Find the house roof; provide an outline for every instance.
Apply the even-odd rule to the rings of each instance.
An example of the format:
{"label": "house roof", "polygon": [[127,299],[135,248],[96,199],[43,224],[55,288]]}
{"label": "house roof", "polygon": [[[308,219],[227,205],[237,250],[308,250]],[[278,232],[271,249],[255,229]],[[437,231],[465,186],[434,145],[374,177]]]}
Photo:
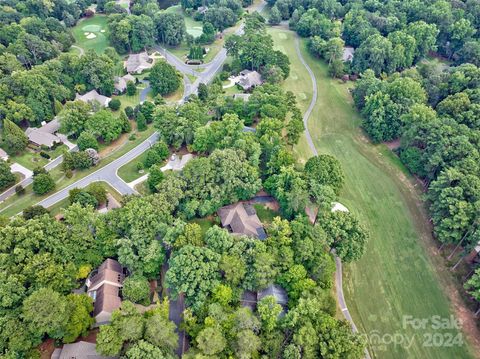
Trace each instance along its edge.
{"label": "house roof", "polygon": [[96,352],[96,344],[83,341],[78,342],[70,344],[64,344],[63,348],[56,348],[52,355],[51,359],[99,359],[114,358],[112,357],[106,357],[102,356]]}
{"label": "house roof", "polygon": [[99,103],[106,108],[111,100],[111,98],[99,94],[95,89],[88,92],[83,95],[81,95],[77,93],[75,99],[78,100],[88,103],[94,101],[100,102]]}
{"label": "house roof", "polygon": [[125,62],[125,67],[128,73],[141,73],[143,70],[151,68],[153,66],[153,62],[151,57],[150,57],[146,51],[136,54],[130,54]]}
{"label": "house roof", "polygon": [[90,278],[90,282],[88,285],[88,293],[94,300],[94,317],[103,312],[112,313],[114,310],[119,308],[121,304],[121,300],[119,296],[119,288],[122,287],[124,279],[123,269],[119,262],[113,259],[106,259],[99,267],[94,275]]}
{"label": "house roof", "polygon": [[25,134],[26,134],[30,142],[40,146],[43,145],[50,147],[55,143],[59,143],[62,142],[60,138],[53,133],[58,131],[60,127],[60,123],[56,117],[52,121],[43,124],[41,128],[30,127],[25,130]]}
{"label": "house roof", "polygon": [[8,154],[4,150],[0,148],[0,158],[3,159],[8,159]]}
{"label": "house roof", "polygon": [[353,47],[348,47],[348,46],[343,48],[342,61],[344,62],[348,62],[353,60],[353,58],[355,50]]}
{"label": "house roof", "polygon": [[286,306],[288,302],[288,298],[287,293],[283,288],[277,285],[271,285],[265,289],[258,292],[257,295],[257,301],[259,301],[265,297],[268,296],[273,296],[278,304],[283,305],[281,306]]}
{"label": "house roof", "polygon": [[122,92],[126,89],[127,85],[127,82],[130,81],[135,82],[135,77],[130,74],[127,74],[121,77],[115,77],[115,81],[114,85],[115,89]]}
{"label": "house roof", "polygon": [[245,90],[249,89],[253,87],[261,85],[263,83],[261,77],[261,76],[257,71],[243,70],[244,71],[240,72],[240,77],[237,83]]}
{"label": "house roof", "polygon": [[250,205],[239,202],[238,203],[223,207],[218,210],[218,214],[221,220],[223,227],[229,227],[234,234],[241,234],[254,237],[261,239],[265,239],[267,237],[263,226],[256,213],[254,208]]}

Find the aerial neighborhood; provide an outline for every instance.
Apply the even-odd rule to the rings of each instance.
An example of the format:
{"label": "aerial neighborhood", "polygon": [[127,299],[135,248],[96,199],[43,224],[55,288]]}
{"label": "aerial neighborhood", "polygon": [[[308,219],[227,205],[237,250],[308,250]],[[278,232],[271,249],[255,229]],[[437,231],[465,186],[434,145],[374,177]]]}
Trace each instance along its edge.
{"label": "aerial neighborhood", "polygon": [[268,358],[297,359],[444,358],[479,358],[480,347],[480,4],[478,0],[383,1],[339,0],[304,2],[281,0],[54,0],[3,0],[0,9],[0,359],[80,359],[105,358],[133,359]]}

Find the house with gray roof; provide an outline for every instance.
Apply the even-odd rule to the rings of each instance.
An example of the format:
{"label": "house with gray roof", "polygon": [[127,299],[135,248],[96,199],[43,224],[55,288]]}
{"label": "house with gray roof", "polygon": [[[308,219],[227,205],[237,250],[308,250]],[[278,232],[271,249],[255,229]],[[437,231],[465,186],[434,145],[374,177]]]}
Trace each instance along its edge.
{"label": "house with gray roof", "polygon": [[114,87],[117,93],[121,94],[122,93],[126,90],[127,86],[127,82],[131,81],[135,83],[136,81],[135,77],[130,74],[127,74],[121,77],[117,76],[115,79]]}
{"label": "house with gray roof", "polygon": [[62,143],[63,142],[60,137],[55,134],[60,128],[60,123],[58,119],[54,118],[53,120],[47,123],[42,121],[42,126],[39,128],[34,127],[30,127],[25,130],[25,133],[29,140],[31,144],[38,147],[43,146],[52,147],[56,144]]}
{"label": "house with gray roof", "polygon": [[121,306],[120,289],[123,285],[124,277],[123,268],[118,261],[109,258],[104,261],[97,270],[92,273],[86,282],[87,290],[87,294],[94,300],[94,310],[93,314],[98,325],[104,324],[110,322],[112,312]]}
{"label": "house with gray roof", "polygon": [[84,94],[85,95],[76,94],[75,100],[79,100],[84,102],[87,103],[97,102],[102,106],[106,108],[111,100],[111,98],[100,94],[94,89]]}
{"label": "house with gray roof", "polygon": [[261,76],[257,71],[244,70],[239,73],[238,79],[236,83],[246,91],[252,89],[257,86],[260,86],[263,82]]}
{"label": "house with gray roof", "polygon": [[267,238],[267,236],[262,223],[258,217],[254,208],[250,205],[242,202],[237,203],[220,208],[217,212],[221,220],[222,226],[227,229],[232,233],[238,235],[244,235],[257,238],[262,240]]}
{"label": "house with gray roof", "polygon": [[150,69],[153,65],[153,58],[149,56],[147,52],[146,51],[136,54],[130,54],[127,59],[124,63],[124,66],[127,72],[131,74],[139,74],[146,70]]}
{"label": "house with gray roof", "polygon": [[96,352],[96,344],[83,341],[80,341],[75,343],[69,344],[64,344],[62,348],[56,348],[52,354],[51,359],[103,359],[114,358],[112,357],[106,357],[101,355]]}

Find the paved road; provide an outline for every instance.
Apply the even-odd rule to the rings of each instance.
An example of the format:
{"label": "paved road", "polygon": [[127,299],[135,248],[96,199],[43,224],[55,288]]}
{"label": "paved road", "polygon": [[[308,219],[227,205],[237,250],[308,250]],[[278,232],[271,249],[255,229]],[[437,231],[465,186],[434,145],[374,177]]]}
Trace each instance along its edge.
{"label": "paved road", "polygon": [[41,201],[38,204],[47,208],[68,197],[69,191],[74,188],[85,188],[91,183],[99,181],[103,181],[106,182],[116,189],[121,195],[134,194],[138,194],[135,190],[129,187],[117,174],[117,170],[124,165],[140,155],[154,144],[158,139],[158,133],[155,132],[146,140],[136,147],[117,159],[87,176],[81,179]]}
{"label": "paved road", "polygon": [[[300,50],[298,37],[296,37],[295,42],[296,52],[300,60],[307,70],[311,78],[313,89],[312,99],[309,106],[304,114],[303,119],[307,141],[311,150],[314,155],[319,155],[315,146],[314,146],[312,138],[308,128],[308,120],[316,103],[318,94],[316,78],[313,72],[303,57]],[[341,310],[346,320],[350,323],[353,332],[357,333],[358,330],[349,311],[344,297],[343,288],[343,276],[342,263],[339,257],[335,255],[336,272],[335,276],[335,280],[337,299]],[[365,358],[371,359],[370,355],[367,349],[365,349]]]}

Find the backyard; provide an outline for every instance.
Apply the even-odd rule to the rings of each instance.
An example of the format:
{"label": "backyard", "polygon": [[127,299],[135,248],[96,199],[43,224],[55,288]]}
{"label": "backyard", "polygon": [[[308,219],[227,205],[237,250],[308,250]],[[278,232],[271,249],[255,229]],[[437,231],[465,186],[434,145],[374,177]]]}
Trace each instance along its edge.
{"label": "backyard", "polygon": [[[439,335],[444,339],[450,336],[459,338],[457,329],[441,330],[417,330],[403,321],[408,317],[430,320],[434,316],[448,319],[452,312],[452,306],[444,291],[451,283],[451,276],[446,273],[439,274],[441,266],[436,258],[432,257],[432,240],[413,180],[405,175],[398,161],[392,161],[392,156],[383,145],[373,146],[364,135],[359,127],[361,119],[352,104],[348,89],[352,84],[343,84],[329,77],[326,65],[310,56],[302,40],[301,49],[303,56],[314,72],[317,81],[318,93],[317,101],[309,121],[309,126],[315,146],[320,153],[328,153],[337,157],[342,164],[346,175],[346,183],[339,200],[359,217],[369,230],[370,236],[365,255],[357,262],[345,266],[344,288],[347,298],[347,303],[357,327],[371,339],[395,335],[405,340],[412,340],[411,344],[370,345],[369,350],[374,358],[468,358],[472,356],[467,344],[462,340],[452,345],[428,345],[428,335]],[[308,107],[312,95],[311,81],[306,70],[295,53],[295,34],[277,27],[269,30],[278,49],[287,53],[291,62],[291,76],[285,83],[285,89],[293,91],[297,96],[298,103],[303,111]],[[300,159],[305,160],[312,155],[304,137],[295,150]]]}
{"label": "backyard", "polygon": [[103,52],[109,45],[108,37],[109,31],[107,23],[107,17],[102,15],[95,15],[95,16],[82,20],[74,27],[72,31],[77,45],[84,50],[94,49],[98,55]]}

